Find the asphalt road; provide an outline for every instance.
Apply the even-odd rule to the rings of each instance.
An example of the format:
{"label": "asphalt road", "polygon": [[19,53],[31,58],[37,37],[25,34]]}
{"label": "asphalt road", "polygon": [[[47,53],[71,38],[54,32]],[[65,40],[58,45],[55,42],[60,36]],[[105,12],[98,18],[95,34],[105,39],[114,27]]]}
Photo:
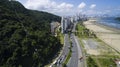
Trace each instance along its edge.
{"label": "asphalt road", "polygon": [[[71,33],[70,38],[72,42],[72,54],[70,59],[67,65],[67,67],[84,67],[84,59],[82,59],[80,60],[81,57],[83,57],[82,54],[82,50],[79,44],[79,41],[77,37],[73,34],[72,35]],[[70,44],[69,38],[69,35],[67,34],[65,34],[64,39],[64,45],[63,50],[60,57],[57,59],[56,63],[57,67],[62,67],[62,63],[65,61],[67,54],[68,56]],[[75,32],[75,28],[76,24],[75,22],[74,27],[72,31]]]}
{"label": "asphalt road", "polygon": [[76,43],[74,39],[73,33],[70,37],[71,37],[72,45],[72,54],[70,60],[67,65],[67,67],[78,67],[78,59],[79,61],[78,55],[78,51]]}
{"label": "asphalt road", "polygon": [[62,63],[64,62],[66,57],[69,52],[69,48],[70,44],[69,39],[69,35],[67,34],[65,34],[64,39],[64,45],[63,50],[61,55],[58,59],[56,63],[57,67],[62,67]]}
{"label": "asphalt road", "polygon": [[71,37],[72,45],[72,53],[69,63],[68,61],[67,67],[84,67],[84,59],[82,59],[80,60],[81,57],[83,57],[82,54],[81,48],[79,44],[78,38],[73,34],[71,34],[70,39]]}
{"label": "asphalt road", "polygon": [[73,32],[77,31],[76,30],[76,27],[77,23],[74,23],[74,25],[72,31]]}
{"label": "asphalt road", "polygon": [[[85,60],[84,57],[85,57],[82,53],[82,48],[79,43],[80,42],[77,36],[74,35],[74,39],[75,39],[78,50],[78,59],[79,57],[78,63],[78,67],[85,67],[85,62],[84,64]],[[80,60],[81,57],[82,57],[84,58]]]}

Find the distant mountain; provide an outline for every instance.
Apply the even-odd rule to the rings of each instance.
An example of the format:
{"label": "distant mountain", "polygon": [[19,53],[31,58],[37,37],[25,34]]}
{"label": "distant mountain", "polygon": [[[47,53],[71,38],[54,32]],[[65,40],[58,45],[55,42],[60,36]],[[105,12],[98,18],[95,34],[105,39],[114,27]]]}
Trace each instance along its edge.
{"label": "distant mountain", "polygon": [[0,0],[0,67],[42,67],[51,61],[53,57],[54,57],[61,47],[61,45],[59,39],[55,37],[50,34],[50,22],[53,21],[59,21],[60,23],[61,18],[58,16],[45,12],[37,11],[33,10],[29,10],[25,8],[22,4],[17,1]]}
{"label": "distant mountain", "polygon": [[115,19],[119,21],[120,21],[120,17],[116,17]]}

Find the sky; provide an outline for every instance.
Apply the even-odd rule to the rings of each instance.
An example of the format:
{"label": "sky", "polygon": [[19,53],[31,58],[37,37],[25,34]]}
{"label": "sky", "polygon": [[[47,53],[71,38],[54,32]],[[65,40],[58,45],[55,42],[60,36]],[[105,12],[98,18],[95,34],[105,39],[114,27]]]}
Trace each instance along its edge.
{"label": "sky", "polygon": [[120,0],[16,0],[22,3],[26,8],[35,10],[44,11],[55,14],[61,16],[67,16],[79,14],[94,15],[106,15],[104,14],[113,15],[120,15]]}

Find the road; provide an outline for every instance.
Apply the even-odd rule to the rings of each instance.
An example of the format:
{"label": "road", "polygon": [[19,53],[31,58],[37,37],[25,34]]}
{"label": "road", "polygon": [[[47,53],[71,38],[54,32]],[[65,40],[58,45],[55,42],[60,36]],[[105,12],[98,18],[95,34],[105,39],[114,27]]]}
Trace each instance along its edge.
{"label": "road", "polygon": [[[77,35],[76,37],[73,33],[70,35],[70,39],[72,42],[72,54],[70,59],[67,65],[67,67],[84,67],[84,59],[82,59],[80,60],[81,57],[83,57],[82,52],[82,50],[80,46],[79,41],[77,37]],[[64,39],[64,43],[63,50],[59,58],[56,60],[55,65],[58,67],[62,67],[62,63],[65,61],[67,54],[68,56],[70,44],[69,38],[69,35],[67,34],[65,34]],[[75,30],[76,22],[74,25],[73,32],[75,32]]]}
{"label": "road", "polygon": [[76,28],[77,22],[76,24],[75,22],[73,27],[72,32],[76,32]]}
{"label": "road", "polygon": [[120,67],[120,61],[118,61],[116,62],[117,66],[118,67]]}
{"label": "road", "polygon": [[80,42],[77,36],[74,35],[74,39],[75,39],[78,50],[78,59],[79,57],[78,63],[78,67],[85,67],[84,62],[85,62],[84,58],[80,60],[81,57],[85,57],[84,56],[82,53],[82,48],[79,43]]}
{"label": "road", "polygon": [[71,34],[72,48],[72,53],[71,58],[67,65],[67,67],[84,67],[84,60],[82,58],[80,61],[80,57],[82,57],[82,53],[81,48],[79,44],[78,38],[73,34]]}
{"label": "road", "polygon": [[[82,54],[82,49],[80,48],[82,48],[79,43],[79,39],[76,37],[78,36],[76,36],[72,33],[70,36],[72,43],[72,47],[73,45],[72,49],[72,53],[71,58],[68,64],[66,65],[69,67],[84,67],[84,59],[79,59],[84,56]],[[74,23],[74,26],[72,32],[75,32],[76,24],[78,23]]]}
{"label": "road", "polygon": [[78,59],[79,61],[78,55],[78,51],[76,43],[74,39],[73,33],[71,36],[72,46],[72,54],[70,60],[67,65],[67,67],[78,67]]}
{"label": "road", "polygon": [[70,44],[69,39],[69,35],[67,34],[65,34],[64,39],[64,43],[63,50],[60,57],[58,58],[56,63],[57,67],[62,67],[62,63],[64,62],[66,57],[69,52],[69,48]]}

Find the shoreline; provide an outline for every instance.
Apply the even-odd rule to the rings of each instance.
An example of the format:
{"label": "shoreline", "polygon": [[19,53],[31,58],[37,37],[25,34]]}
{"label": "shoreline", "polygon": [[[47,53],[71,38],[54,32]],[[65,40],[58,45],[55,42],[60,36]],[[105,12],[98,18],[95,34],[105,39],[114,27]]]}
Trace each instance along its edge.
{"label": "shoreline", "polygon": [[[101,23],[93,22],[94,24],[104,28],[110,30],[114,32],[118,32],[116,33],[120,34],[120,29],[110,26],[106,25]],[[96,21],[96,20],[95,19],[95,21]]]}
{"label": "shoreline", "polygon": [[89,20],[87,21],[86,21],[82,24],[86,25],[84,26],[95,33],[97,37],[103,41],[107,44],[115,49],[119,52],[120,52],[120,30],[115,28],[113,28],[109,26],[101,24],[96,22],[96,20]]}

